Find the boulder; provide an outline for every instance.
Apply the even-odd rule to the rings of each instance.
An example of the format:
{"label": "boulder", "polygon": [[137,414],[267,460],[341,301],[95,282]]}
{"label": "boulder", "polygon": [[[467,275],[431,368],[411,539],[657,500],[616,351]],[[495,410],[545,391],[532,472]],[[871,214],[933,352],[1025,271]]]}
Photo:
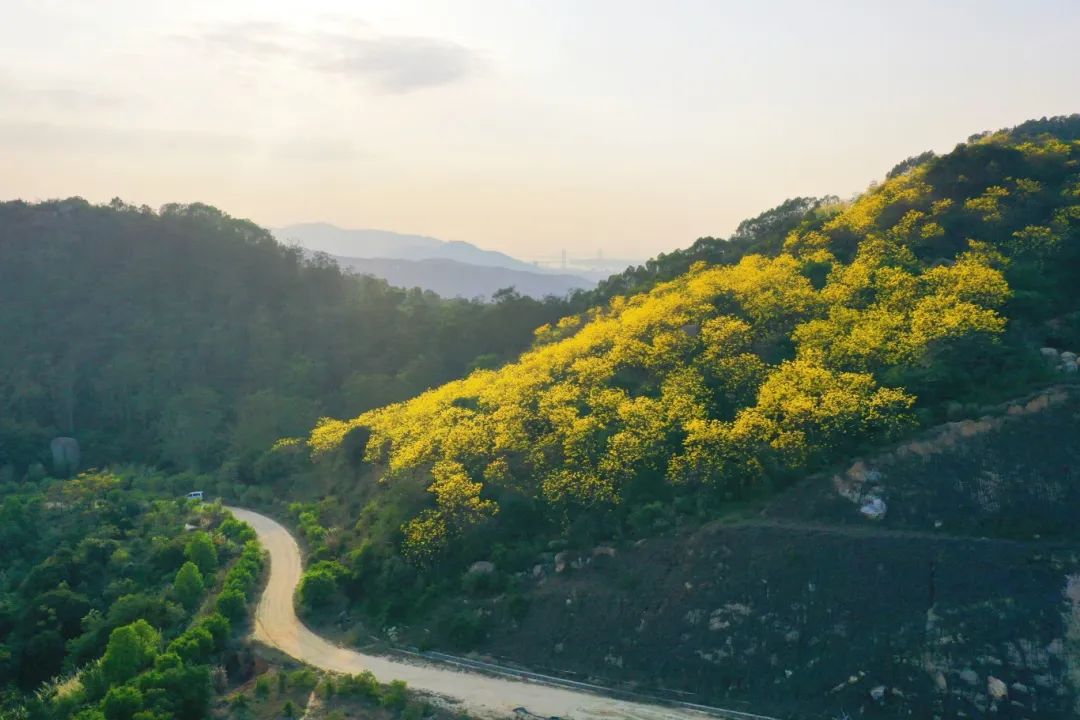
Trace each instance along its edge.
{"label": "boulder", "polygon": [[1068,374],[1072,374],[1077,372],[1080,367],[1077,362],[1074,360],[1072,361],[1063,362],[1060,369],[1063,373]]}
{"label": "boulder", "polygon": [[886,687],[883,685],[879,685],[872,688],[869,692],[872,699],[876,702],[881,702],[884,700],[886,692]]}
{"label": "boulder", "polygon": [[555,555],[554,560],[556,573],[561,573],[565,570],[570,559],[570,552],[564,551]]}
{"label": "boulder", "polygon": [[1049,347],[1042,347],[1039,352],[1048,363],[1057,364],[1059,357],[1059,353],[1055,348]]}
{"label": "boulder", "polygon": [[496,571],[496,567],[493,562],[481,560],[473,563],[469,568],[468,573],[473,574],[490,574]]}
{"label": "boulder", "polygon": [[873,520],[881,520],[886,514],[887,510],[887,506],[884,500],[877,496],[867,496],[859,510],[863,516]]}
{"label": "boulder", "polygon": [[1060,358],[1063,363],[1071,362],[1076,363],[1078,359],[1077,354],[1072,352],[1067,351],[1060,353]]}
{"label": "boulder", "polygon": [[591,553],[594,558],[602,556],[613,557],[617,556],[615,548],[608,546],[597,546],[592,549]]}
{"label": "boulder", "polygon": [[65,477],[73,475],[77,472],[81,457],[79,445],[76,439],[69,437],[55,437],[50,444],[54,471],[58,476]]}
{"label": "boulder", "polygon": [[1003,681],[993,676],[988,676],[987,681],[987,691],[990,697],[996,700],[1004,699],[1007,695],[1007,686]]}

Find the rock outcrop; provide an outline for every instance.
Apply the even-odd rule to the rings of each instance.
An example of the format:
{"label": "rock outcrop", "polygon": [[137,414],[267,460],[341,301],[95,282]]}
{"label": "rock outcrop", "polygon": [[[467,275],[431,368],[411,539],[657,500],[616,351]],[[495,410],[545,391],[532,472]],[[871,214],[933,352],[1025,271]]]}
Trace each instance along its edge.
{"label": "rock outcrop", "polygon": [[51,441],[50,446],[52,456],[53,472],[60,477],[70,477],[78,471],[81,459],[79,444],[75,438],[69,437],[56,437]]}

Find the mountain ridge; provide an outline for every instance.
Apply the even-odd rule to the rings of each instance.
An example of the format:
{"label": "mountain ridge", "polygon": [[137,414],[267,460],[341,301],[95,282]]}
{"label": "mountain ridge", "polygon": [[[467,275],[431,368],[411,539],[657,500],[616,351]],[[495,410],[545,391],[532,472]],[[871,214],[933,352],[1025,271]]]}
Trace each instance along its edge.
{"label": "mountain ridge", "polygon": [[306,249],[326,253],[333,256],[365,259],[378,258],[417,260],[428,259],[447,259],[475,265],[502,267],[526,272],[543,273],[548,271],[542,267],[520,260],[499,251],[483,249],[469,242],[458,240],[447,241],[429,236],[366,228],[344,228],[325,222],[295,224],[272,229],[273,234],[283,243],[296,242]]}
{"label": "mountain ridge", "polygon": [[448,298],[481,298],[490,299],[501,290],[511,289],[523,295],[539,299],[549,296],[562,297],[577,291],[591,290],[596,283],[574,275],[522,271],[496,266],[475,265],[445,258],[427,258],[415,260],[396,258],[360,258],[331,256],[343,269],[380,278],[388,282],[391,286],[407,288],[418,287]]}

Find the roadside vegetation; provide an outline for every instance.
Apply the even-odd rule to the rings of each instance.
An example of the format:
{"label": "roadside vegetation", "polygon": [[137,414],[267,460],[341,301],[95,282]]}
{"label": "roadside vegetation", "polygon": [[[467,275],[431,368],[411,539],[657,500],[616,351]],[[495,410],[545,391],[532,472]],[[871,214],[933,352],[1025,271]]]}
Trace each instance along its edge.
{"label": "roadside vegetation", "polygon": [[467,720],[467,715],[428,701],[410,691],[402,681],[378,682],[370,672],[351,675],[328,673],[283,661],[223,696],[213,710],[215,717],[239,720],[273,720],[304,717],[313,720],[344,720],[348,718],[363,718],[367,720],[421,720],[426,717],[435,720]]}

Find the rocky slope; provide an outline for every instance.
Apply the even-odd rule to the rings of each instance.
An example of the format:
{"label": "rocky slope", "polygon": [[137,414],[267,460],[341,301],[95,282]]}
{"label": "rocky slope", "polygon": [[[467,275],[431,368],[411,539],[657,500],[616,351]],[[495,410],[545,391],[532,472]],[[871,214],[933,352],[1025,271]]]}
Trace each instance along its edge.
{"label": "rocky slope", "polygon": [[[530,610],[513,622],[503,599],[479,603],[473,611],[497,621],[480,648],[486,654],[539,669],[558,669],[603,682],[666,690],[675,696],[794,718],[843,717],[950,717],[1067,718],[1079,710],[1076,680],[1080,662],[1080,531],[1074,520],[1079,493],[1080,445],[1072,441],[1080,429],[1080,393],[1069,387],[1058,387],[967,421],[948,424],[882,455],[856,462],[839,472],[809,479],[744,519],[717,522],[689,533],[676,529],[647,540],[543,556],[523,578]],[[861,512],[870,497],[881,499],[884,515]]]}

